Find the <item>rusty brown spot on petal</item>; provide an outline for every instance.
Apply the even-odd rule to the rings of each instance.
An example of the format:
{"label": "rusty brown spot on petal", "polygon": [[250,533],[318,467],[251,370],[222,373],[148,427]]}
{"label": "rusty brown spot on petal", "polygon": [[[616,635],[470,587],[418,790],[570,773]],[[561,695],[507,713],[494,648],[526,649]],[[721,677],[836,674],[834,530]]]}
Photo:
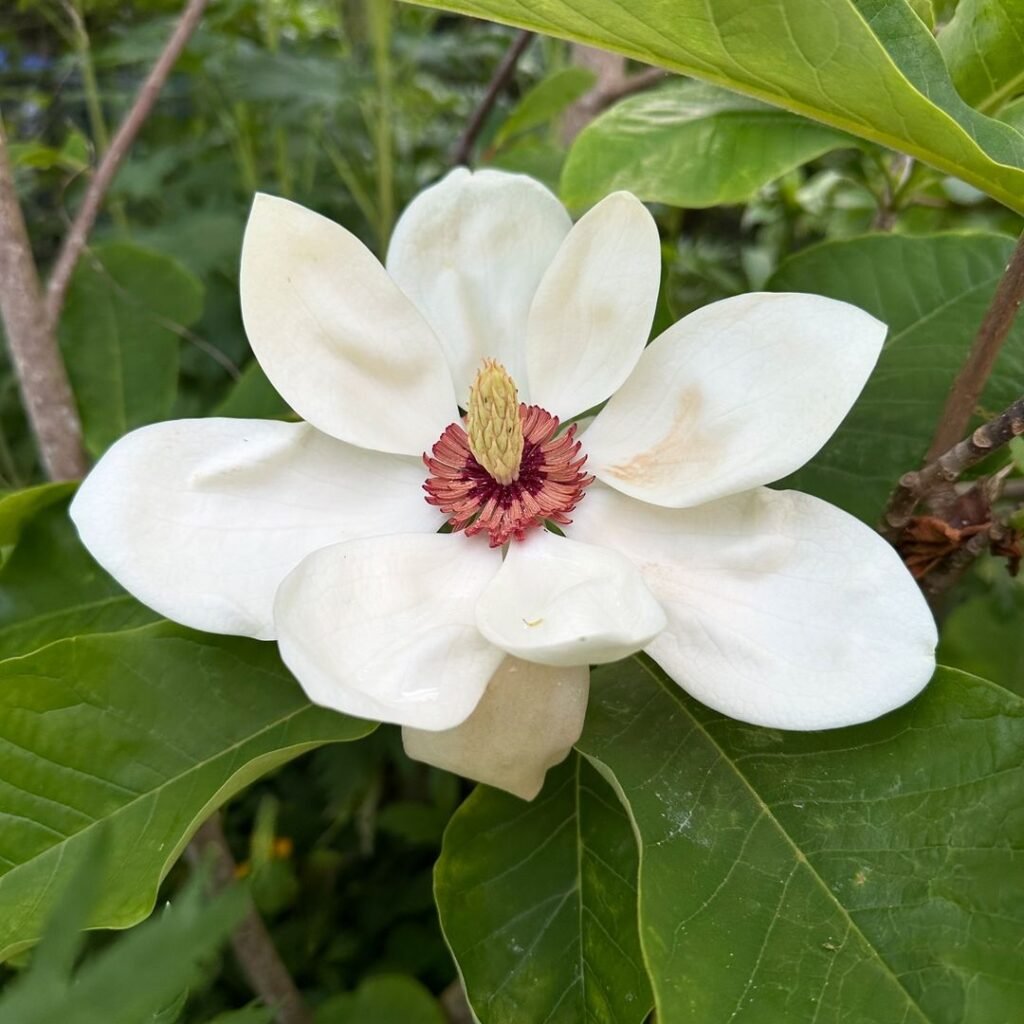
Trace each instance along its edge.
{"label": "rusty brown spot on petal", "polygon": [[609,475],[628,483],[657,483],[670,469],[678,473],[678,466],[685,464],[702,467],[717,460],[721,445],[714,438],[698,432],[698,422],[703,405],[703,397],[699,387],[689,387],[678,396],[675,416],[668,433],[654,445],[625,462],[610,466],[605,472]]}

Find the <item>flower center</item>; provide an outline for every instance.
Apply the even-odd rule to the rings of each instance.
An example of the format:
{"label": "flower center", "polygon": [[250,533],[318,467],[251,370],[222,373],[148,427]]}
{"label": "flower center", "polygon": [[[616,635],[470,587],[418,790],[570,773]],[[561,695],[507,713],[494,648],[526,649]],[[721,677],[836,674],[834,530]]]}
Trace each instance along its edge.
{"label": "flower center", "polygon": [[575,424],[556,438],[560,421],[542,408],[519,403],[516,387],[505,368],[492,360],[486,360],[471,389],[465,429],[461,423],[451,423],[423,460],[430,472],[424,487],[427,502],[440,508],[455,531],[464,530],[469,536],[486,530],[492,547],[524,538],[526,531],[547,521],[568,526],[571,513],[594,478],[581,471],[586,461],[575,438]]}
{"label": "flower center", "polygon": [[469,447],[478,464],[499,484],[506,486],[518,479],[524,448],[523,430],[519,412],[518,392],[511,377],[502,365],[487,358],[471,389],[466,420]]}

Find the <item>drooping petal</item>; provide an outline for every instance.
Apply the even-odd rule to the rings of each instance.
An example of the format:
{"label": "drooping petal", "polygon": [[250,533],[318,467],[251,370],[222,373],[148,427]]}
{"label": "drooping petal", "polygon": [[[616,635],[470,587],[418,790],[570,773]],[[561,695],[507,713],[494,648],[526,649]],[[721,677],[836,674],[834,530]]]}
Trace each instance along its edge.
{"label": "drooping petal", "polygon": [[326,218],[289,201],[261,194],[254,201],[243,243],[240,283],[243,320],[253,351],[274,386],[301,416],[319,429],[349,443],[386,452],[420,456],[456,416],[456,404],[448,369],[439,343],[428,325],[370,252],[354,235]]}
{"label": "drooping petal", "polygon": [[907,702],[925,686],[934,671],[935,624],[920,591],[894,551],[871,529],[837,508],[803,493],[760,488],[689,510],[656,509],[595,484],[574,523],[574,536],[616,547],[639,567],[645,580],[668,614],[669,625],[646,649],[679,685],[708,705],[732,717],[759,725],[800,730],[833,728],[870,720]]}
{"label": "drooping petal", "polygon": [[654,316],[660,281],[661,260],[659,234],[653,219],[641,202],[627,192],[616,192],[599,203],[572,228],[541,281],[531,307],[527,332],[527,371],[531,400],[564,420],[604,401],[622,385],[633,369],[646,344]]}
{"label": "drooping petal", "polygon": [[460,405],[465,407],[471,383],[484,356],[500,360],[520,387],[520,399],[528,402],[525,343],[529,309],[539,282],[571,226],[571,220],[559,201],[543,186],[529,177],[488,170],[472,173],[461,167],[418,195],[403,213],[393,231],[386,263],[389,273],[432,325],[447,355]]}
{"label": "drooping petal", "polygon": [[587,432],[588,469],[610,486],[641,500],[669,507],[689,507],[779,479],[806,463],[835,431],[862,389],[878,357],[887,328],[856,306],[813,294],[756,293],[722,300],[696,311],[668,329],[646,349],[629,380],[609,401]]}
{"label": "drooping petal", "polygon": [[112,446],[84,481],[70,510],[84,543],[98,562],[138,599],[173,620],[206,631],[273,639],[272,599],[282,579],[312,550],[347,539],[390,531],[435,531],[438,517],[418,495],[423,470],[414,460],[360,449],[339,442],[302,423],[212,418],[165,422],[137,429]]}
{"label": "drooping petal", "polygon": [[641,650],[666,626],[666,615],[629,559],[610,548],[577,542],[539,529],[511,546],[500,569],[483,594],[477,606],[477,624],[482,634],[498,647],[521,658],[551,666],[574,666],[611,662]]}
{"label": "drooping petal", "polygon": [[331,546],[309,555],[281,584],[274,607],[281,655],[313,702],[356,716],[432,730],[450,729],[464,721],[477,705],[489,679],[505,656],[478,633],[474,620],[475,603],[500,564],[500,552],[460,535],[402,535],[369,538]]}
{"label": "drooping petal", "polygon": [[474,712],[460,726],[436,733],[407,727],[402,730],[404,747],[409,757],[510,792],[526,800],[532,800],[542,787],[546,771],[563,760],[582,732],[589,690],[589,671],[586,667],[552,668],[509,657],[503,661]]}

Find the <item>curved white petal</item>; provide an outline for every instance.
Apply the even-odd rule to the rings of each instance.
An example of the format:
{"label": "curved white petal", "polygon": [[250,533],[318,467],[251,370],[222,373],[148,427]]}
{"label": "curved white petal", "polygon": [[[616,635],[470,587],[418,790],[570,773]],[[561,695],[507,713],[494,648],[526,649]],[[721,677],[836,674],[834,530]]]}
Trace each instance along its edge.
{"label": "curved white petal", "polygon": [[672,507],[688,507],[779,479],[809,461],[838,427],[862,389],[878,357],[887,327],[856,306],[815,295],[757,293],[722,300],[696,311],[667,330],[645,350],[633,374],[594,421],[587,434],[588,470],[616,489],[651,503]]}
{"label": "curved white petal", "polygon": [[272,600],[280,582],[310,551],[339,541],[380,532],[435,531],[439,518],[419,494],[424,471],[417,461],[347,446],[303,423],[208,418],[165,422],[137,429],[111,447],[84,481],[70,510],[83,542],[97,561],[137,598],[172,620],[206,631],[273,639]]}
{"label": "curved white petal", "polygon": [[653,322],[660,281],[661,260],[659,234],[653,219],[643,204],[628,192],[616,192],[599,203],[572,228],[541,281],[531,307],[527,332],[527,375],[531,400],[564,420],[604,401],[624,383],[643,352]]}
{"label": "curved white petal", "polygon": [[321,430],[351,444],[392,453],[421,455],[457,416],[455,398],[443,353],[429,326],[364,245],[348,231],[328,219],[287,200],[261,194],[255,198],[243,241],[240,281],[243,320],[252,349],[272,384],[300,415]]}
{"label": "curved white petal", "polygon": [[417,196],[401,215],[392,235],[386,262],[389,273],[424,315],[439,337],[450,366],[460,404],[465,407],[470,386],[485,356],[500,360],[518,384],[521,398],[528,401],[525,350],[526,328],[530,305],[542,276],[571,227],[571,220],[561,204],[545,187],[528,177],[489,170],[474,172],[459,168]]}
{"label": "curved white petal", "polygon": [[313,702],[356,716],[433,730],[448,729],[464,721],[475,707],[504,655],[481,636],[473,623],[476,600],[498,568],[501,552],[465,535],[404,535],[367,538],[336,545],[312,553],[282,582],[274,607],[281,656]]}
{"label": "curved white petal", "polygon": [[477,625],[483,635],[500,648],[523,659],[554,666],[584,665],[611,662],[639,651],[666,626],[665,614],[630,561],[614,550],[568,539],[537,529],[523,541],[512,544],[498,573],[484,592],[477,606]]}
{"label": "curved white petal", "polygon": [[893,550],[874,531],[836,507],[799,492],[758,489],[689,510],[669,510],[646,505],[594,484],[573,525],[574,536],[614,546],[633,560],[668,614],[669,625],[646,649],[673,679],[699,700],[732,717],[759,725],[802,730],[839,727],[870,720],[907,702],[925,686],[934,671],[935,624],[919,589]]}
{"label": "curved white petal", "polygon": [[563,761],[582,732],[589,691],[589,671],[586,667],[554,668],[533,664],[514,658],[506,658],[487,686],[485,695],[467,720],[453,729],[437,732],[403,728],[403,741],[407,754],[414,759],[509,792],[529,801],[540,792],[547,769]]}

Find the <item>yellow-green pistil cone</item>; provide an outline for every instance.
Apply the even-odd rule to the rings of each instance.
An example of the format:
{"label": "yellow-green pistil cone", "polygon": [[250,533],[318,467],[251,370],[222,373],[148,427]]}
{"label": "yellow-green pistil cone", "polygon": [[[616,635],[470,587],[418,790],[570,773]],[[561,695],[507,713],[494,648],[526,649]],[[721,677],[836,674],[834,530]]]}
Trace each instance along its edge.
{"label": "yellow-green pistil cone", "polygon": [[470,449],[477,461],[498,484],[507,485],[518,479],[524,444],[517,389],[511,377],[500,363],[487,358],[471,389],[467,414],[467,430]]}

